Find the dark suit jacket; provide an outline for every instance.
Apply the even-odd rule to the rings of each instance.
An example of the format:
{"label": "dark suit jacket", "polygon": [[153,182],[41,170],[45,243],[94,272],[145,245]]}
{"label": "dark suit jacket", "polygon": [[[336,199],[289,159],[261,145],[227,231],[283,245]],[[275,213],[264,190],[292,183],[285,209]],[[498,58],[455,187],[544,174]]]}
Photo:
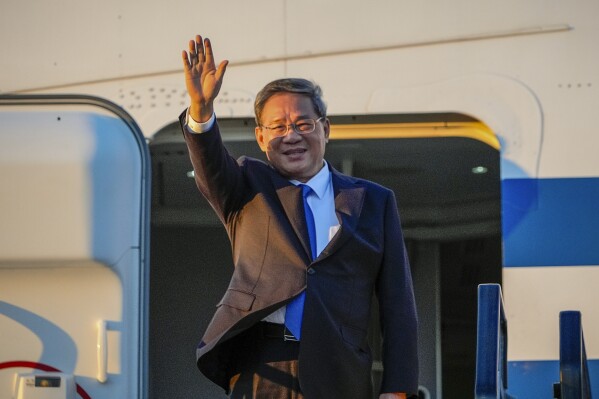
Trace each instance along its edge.
{"label": "dark suit jacket", "polygon": [[[305,225],[300,190],[265,162],[243,156],[237,162],[226,152],[216,123],[211,131],[199,134],[184,133],[194,170],[197,186],[210,203],[225,227],[231,241],[235,268],[229,285],[197,350],[199,368],[210,379],[228,391],[232,358],[236,352],[247,348],[238,348],[239,334],[306,289],[299,359],[299,380],[306,399],[365,399],[371,396],[371,373],[372,357],[367,337],[373,291],[378,295],[383,336],[383,371],[382,392],[398,392],[417,393],[418,360],[417,355],[417,321],[411,277],[395,200],[393,192],[374,183],[344,175],[331,168],[336,210],[341,228],[315,261],[311,261],[308,233]],[[184,113],[181,122],[184,126]]]}

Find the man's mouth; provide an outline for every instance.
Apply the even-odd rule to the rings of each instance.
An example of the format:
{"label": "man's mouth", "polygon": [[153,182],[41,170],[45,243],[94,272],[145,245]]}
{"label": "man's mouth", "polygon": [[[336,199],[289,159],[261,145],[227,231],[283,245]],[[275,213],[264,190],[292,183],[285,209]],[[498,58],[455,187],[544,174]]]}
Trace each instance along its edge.
{"label": "man's mouth", "polygon": [[284,155],[297,155],[302,154],[306,152],[306,149],[300,148],[295,148],[283,152]]}

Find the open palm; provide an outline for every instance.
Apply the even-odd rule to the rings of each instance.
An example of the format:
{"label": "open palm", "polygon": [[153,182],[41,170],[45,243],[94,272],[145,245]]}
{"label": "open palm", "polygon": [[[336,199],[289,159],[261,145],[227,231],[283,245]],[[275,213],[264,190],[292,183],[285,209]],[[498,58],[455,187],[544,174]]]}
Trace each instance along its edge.
{"label": "open palm", "polygon": [[213,103],[219,92],[228,61],[222,61],[217,68],[214,61],[214,57],[212,47],[209,39],[202,40],[201,36],[197,34],[195,41],[190,39],[189,46],[189,53],[183,50],[182,55],[186,86],[191,102],[190,111],[190,115],[199,122],[203,122],[212,116],[213,110]]}

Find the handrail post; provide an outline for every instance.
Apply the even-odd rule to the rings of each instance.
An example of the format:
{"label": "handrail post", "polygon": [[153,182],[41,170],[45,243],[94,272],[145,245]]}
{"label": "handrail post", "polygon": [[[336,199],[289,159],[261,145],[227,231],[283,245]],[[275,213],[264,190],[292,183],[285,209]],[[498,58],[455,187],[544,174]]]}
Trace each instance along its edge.
{"label": "handrail post", "polygon": [[481,284],[478,288],[478,310],[477,333],[476,375],[475,386],[475,399],[499,399],[508,398],[507,392],[507,321],[505,315],[501,290],[499,284]]}
{"label": "handrail post", "polygon": [[561,399],[590,399],[591,395],[585,345],[581,319],[581,313],[578,311],[562,311],[559,316],[560,334],[560,377],[559,390]]}

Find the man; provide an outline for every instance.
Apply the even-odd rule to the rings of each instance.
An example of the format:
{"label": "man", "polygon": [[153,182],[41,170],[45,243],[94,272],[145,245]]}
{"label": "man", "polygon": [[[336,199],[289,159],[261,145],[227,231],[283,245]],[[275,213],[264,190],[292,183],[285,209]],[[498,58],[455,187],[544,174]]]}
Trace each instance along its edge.
{"label": "man", "polygon": [[403,398],[417,393],[417,323],[411,278],[394,196],[391,191],[373,183],[340,174],[323,159],[329,136],[330,125],[319,87],[304,79],[284,79],[272,82],[259,93],[255,102],[257,143],[267,156],[268,164],[245,156],[235,161],[224,148],[215,119],[213,105],[221,86],[228,61],[216,66],[210,41],[197,35],[182,54],[187,88],[191,104],[180,118],[195,173],[197,186],[210,203],[224,225],[231,241],[235,268],[230,284],[198,348],[198,368],[234,398],[365,399],[371,397],[371,374],[372,358],[367,339],[372,294],[378,295],[383,337],[383,376],[380,399]]}

